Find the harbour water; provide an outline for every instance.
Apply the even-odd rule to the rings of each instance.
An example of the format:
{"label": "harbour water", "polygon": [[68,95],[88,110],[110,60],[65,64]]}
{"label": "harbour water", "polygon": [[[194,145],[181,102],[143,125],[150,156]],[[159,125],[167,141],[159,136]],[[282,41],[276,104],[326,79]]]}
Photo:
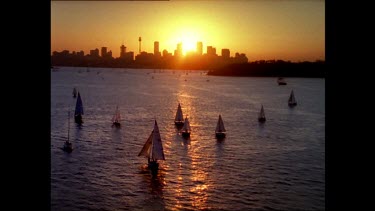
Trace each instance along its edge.
{"label": "harbour water", "polygon": [[[314,78],[286,78],[287,86],[278,86],[275,78],[251,77],[230,77],[208,76],[200,71],[145,70],[100,68],[61,67],[51,74],[51,210],[196,210],[200,209],[217,210],[323,210],[325,206],[325,80]],[[154,118],[158,122],[166,160],[160,162],[159,175],[153,179],[146,168],[148,159],[137,156],[153,128]],[[192,130],[190,139],[183,139],[175,128],[174,119],[178,103],[181,103],[183,114],[188,116]],[[75,86],[80,93],[84,105],[83,126],[76,126],[73,117],[76,99],[71,95]],[[226,140],[216,141],[214,133],[219,114],[221,114],[227,133]],[[68,111],[71,111],[70,136],[74,149],[70,155],[60,149],[68,136]],[[118,104],[123,120],[121,128],[111,127],[111,119]],[[287,101],[293,88],[298,105],[289,109]],[[257,119],[262,104],[267,118],[265,124],[260,124]]]}

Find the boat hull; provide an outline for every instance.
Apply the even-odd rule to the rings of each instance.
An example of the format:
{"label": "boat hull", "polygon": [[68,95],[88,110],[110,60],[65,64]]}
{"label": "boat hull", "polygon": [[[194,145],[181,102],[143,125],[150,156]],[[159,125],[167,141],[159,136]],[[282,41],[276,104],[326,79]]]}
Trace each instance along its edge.
{"label": "boat hull", "polygon": [[175,121],[175,125],[178,126],[183,126],[184,125],[184,121]]}
{"label": "boat hull", "polygon": [[278,85],[287,85],[287,83],[285,82],[278,82]]}
{"label": "boat hull", "polygon": [[158,161],[151,161],[148,163],[148,167],[152,174],[153,175],[157,175],[159,167],[159,163],[156,162]]}
{"label": "boat hull", "polygon": [[113,125],[111,126],[119,127],[117,128],[121,127],[121,124],[118,122],[113,122]]}
{"label": "boat hull", "polygon": [[216,132],[218,133],[215,133],[216,138],[220,139],[221,138],[225,138],[226,134],[221,132]]}
{"label": "boat hull", "polygon": [[182,132],[182,136],[186,138],[189,137],[190,137],[190,132]]}
{"label": "boat hull", "polygon": [[289,107],[293,107],[297,105],[297,103],[288,103]]}
{"label": "boat hull", "polygon": [[262,123],[266,121],[266,118],[258,118],[258,121]]}
{"label": "boat hull", "polygon": [[65,143],[63,147],[63,151],[70,153],[73,151],[73,148],[71,143]]}
{"label": "boat hull", "polygon": [[83,123],[82,116],[80,115],[76,115],[75,118],[75,122],[79,124],[82,124]]}

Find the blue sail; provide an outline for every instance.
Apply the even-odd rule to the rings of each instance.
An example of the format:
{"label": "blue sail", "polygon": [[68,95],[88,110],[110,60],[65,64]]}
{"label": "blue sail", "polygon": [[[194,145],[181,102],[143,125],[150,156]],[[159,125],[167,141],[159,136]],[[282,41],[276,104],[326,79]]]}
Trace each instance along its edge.
{"label": "blue sail", "polygon": [[83,110],[83,106],[82,102],[79,91],[78,93],[78,97],[76,102],[75,115],[75,116],[78,115],[82,115],[84,114]]}

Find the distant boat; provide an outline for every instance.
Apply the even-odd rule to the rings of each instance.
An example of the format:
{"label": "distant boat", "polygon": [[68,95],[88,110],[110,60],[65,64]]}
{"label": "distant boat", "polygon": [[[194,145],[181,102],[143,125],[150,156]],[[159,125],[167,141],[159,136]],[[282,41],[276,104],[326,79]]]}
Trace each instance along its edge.
{"label": "distant boat", "polygon": [[76,88],[74,86],[73,93],[73,97],[76,98],[77,92]]}
{"label": "distant boat", "polygon": [[182,110],[180,104],[179,102],[175,118],[175,125],[180,126],[182,126],[184,124],[184,120]]}
{"label": "distant boat", "polygon": [[284,78],[282,77],[280,77],[277,79],[278,85],[287,85],[287,84]]}
{"label": "distant boat", "polygon": [[63,149],[66,152],[71,153],[73,151],[73,147],[71,142],[69,141],[70,135],[69,133],[70,129],[70,112],[68,112],[68,137],[64,144]]}
{"label": "distant boat", "polygon": [[157,172],[159,165],[160,164],[156,161],[159,160],[165,160],[163,149],[162,142],[159,130],[157,123],[155,119],[154,128],[149,137],[145,143],[142,149],[138,155],[139,156],[144,156],[148,158],[148,166],[150,170],[151,170],[153,174]]}
{"label": "distant boat", "polygon": [[75,113],[75,121],[76,123],[81,124],[83,123],[82,119],[82,115],[84,114],[83,110],[83,106],[80,94],[78,91],[78,97],[76,102]]}
{"label": "distant boat", "polygon": [[112,119],[113,126],[120,127],[121,125],[120,120],[121,122],[121,115],[119,109],[118,111],[118,106],[116,106],[116,110],[114,115]]}
{"label": "distant boat", "polygon": [[186,116],[183,127],[181,130],[181,133],[183,137],[190,137],[191,128],[190,125],[188,118]]}
{"label": "distant boat", "polygon": [[219,117],[215,131],[215,134],[217,138],[224,138],[226,135],[226,129],[225,129],[223,121],[221,115],[219,115]]}
{"label": "distant boat", "polygon": [[54,72],[58,72],[56,71],[60,68],[52,66],[51,65],[51,70]]}
{"label": "distant boat", "polygon": [[293,107],[297,105],[297,102],[296,102],[293,90],[292,89],[290,96],[288,100],[288,105],[291,107]]}
{"label": "distant boat", "polygon": [[266,119],[263,106],[262,104],[261,109],[258,117],[258,121],[262,123],[266,121]]}

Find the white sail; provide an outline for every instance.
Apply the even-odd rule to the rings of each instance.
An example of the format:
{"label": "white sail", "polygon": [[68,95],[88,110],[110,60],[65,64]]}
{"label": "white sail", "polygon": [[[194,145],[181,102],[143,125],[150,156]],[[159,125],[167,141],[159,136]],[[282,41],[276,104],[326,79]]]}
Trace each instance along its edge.
{"label": "white sail", "polygon": [[150,158],[153,160],[165,160],[162,143],[160,134],[158,126],[156,120],[155,121],[155,122],[152,139],[152,143],[151,156]]}
{"label": "white sail", "polygon": [[183,127],[181,130],[183,132],[190,133],[191,130],[189,121],[187,117],[186,116],[185,121]]}
{"label": "white sail", "polygon": [[182,110],[179,102],[178,106],[175,118],[175,122],[183,121],[183,115]]}
{"label": "white sail", "polygon": [[265,118],[265,114],[264,109],[262,104],[261,109],[259,115],[258,119],[259,117],[259,119],[264,118]]}
{"label": "white sail", "polygon": [[144,145],[138,156],[145,156],[151,159],[152,160],[165,160],[162,143],[161,138],[156,120],[155,119],[155,123],[154,128],[152,132]]}
{"label": "white sail", "polygon": [[217,133],[220,132],[226,132],[223,121],[221,115],[219,115],[219,117],[216,128],[215,132]]}
{"label": "white sail", "polygon": [[150,152],[152,141],[153,132],[152,132],[144,145],[142,149],[138,155],[139,156],[145,156],[149,158],[150,156]]}

